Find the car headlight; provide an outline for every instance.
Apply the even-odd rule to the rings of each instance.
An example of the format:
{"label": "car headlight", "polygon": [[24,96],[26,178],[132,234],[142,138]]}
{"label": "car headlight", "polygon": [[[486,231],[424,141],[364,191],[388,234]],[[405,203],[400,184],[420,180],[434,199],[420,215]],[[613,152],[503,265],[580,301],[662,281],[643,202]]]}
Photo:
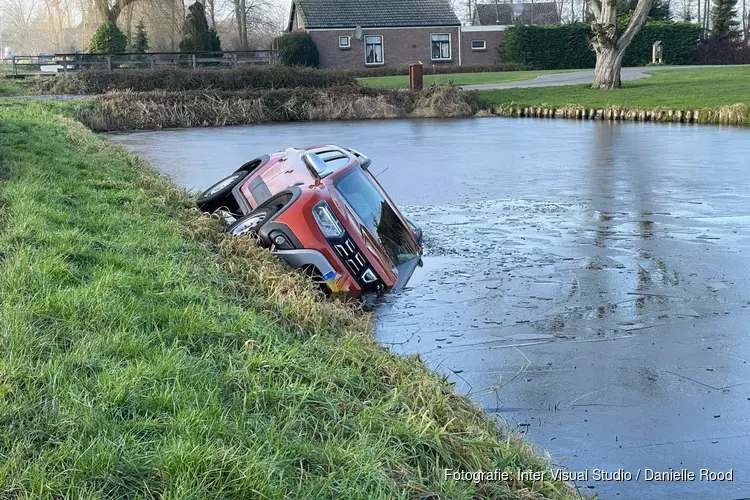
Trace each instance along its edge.
{"label": "car headlight", "polygon": [[334,238],[342,236],[344,234],[344,230],[337,218],[326,202],[322,201],[313,208],[313,215],[324,235],[328,238]]}

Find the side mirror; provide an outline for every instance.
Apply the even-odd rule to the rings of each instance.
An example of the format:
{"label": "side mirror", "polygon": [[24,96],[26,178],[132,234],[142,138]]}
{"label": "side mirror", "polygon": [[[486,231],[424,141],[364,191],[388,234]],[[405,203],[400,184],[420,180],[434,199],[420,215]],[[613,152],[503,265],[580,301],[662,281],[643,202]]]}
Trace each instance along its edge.
{"label": "side mirror", "polygon": [[322,172],[326,170],[326,165],[324,161],[317,155],[313,153],[305,153],[302,158],[309,171],[310,171],[314,178],[320,179]]}

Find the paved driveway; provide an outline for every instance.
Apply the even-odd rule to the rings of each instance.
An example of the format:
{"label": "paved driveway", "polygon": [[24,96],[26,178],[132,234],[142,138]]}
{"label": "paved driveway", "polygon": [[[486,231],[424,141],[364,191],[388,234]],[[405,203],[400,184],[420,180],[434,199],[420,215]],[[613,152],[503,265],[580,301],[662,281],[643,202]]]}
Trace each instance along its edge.
{"label": "paved driveway", "polygon": [[[593,83],[593,70],[586,70],[542,75],[532,79],[512,82],[471,85],[461,86],[465,90],[482,90],[539,87],[571,85],[581,85]],[[650,77],[652,71],[671,70],[677,70],[704,68],[725,67],[725,66],[652,66],[648,67],[622,68],[621,79],[624,81],[636,80]]]}

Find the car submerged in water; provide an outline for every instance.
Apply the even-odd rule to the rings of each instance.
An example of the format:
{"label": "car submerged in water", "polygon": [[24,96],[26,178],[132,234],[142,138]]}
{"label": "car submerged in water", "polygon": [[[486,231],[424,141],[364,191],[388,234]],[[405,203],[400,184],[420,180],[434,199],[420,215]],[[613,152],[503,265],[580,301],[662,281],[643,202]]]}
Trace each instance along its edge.
{"label": "car submerged in water", "polygon": [[262,247],[268,248],[292,267],[302,270],[322,286],[326,292],[343,292],[354,295],[391,290],[405,286],[417,266],[421,265],[422,247],[422,231],[402,215],[369,169],[372,160],[358,151],[331,145],[300,149],[291,148],[247,162],[231,175],[219,181],[201,194],[197,201],[198,207],[207,213],[220,212],[228,222],[228,232],[234,235],[256,234]]}

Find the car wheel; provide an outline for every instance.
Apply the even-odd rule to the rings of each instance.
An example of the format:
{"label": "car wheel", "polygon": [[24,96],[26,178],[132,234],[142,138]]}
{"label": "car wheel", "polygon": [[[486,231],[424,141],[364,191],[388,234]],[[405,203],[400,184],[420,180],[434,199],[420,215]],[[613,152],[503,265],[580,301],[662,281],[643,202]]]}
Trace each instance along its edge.
{"label": "car wheel", "polygon": [[236,236],[247,234],[255,235],[263,224],[279,211],[279,207],[275,206],[270,206],[257,209],[237,220],[228,227],[228,231],[231,235]]}
{"label": "car wheel", "polygon": [[246,172],[236,172],[231,175],[217,182],[202,193],[197,200],[197,205],[202,211],[212,213],[223,206],[236,205],[236,202],[231,197],[231,193],[234,188],[245,176]]}

